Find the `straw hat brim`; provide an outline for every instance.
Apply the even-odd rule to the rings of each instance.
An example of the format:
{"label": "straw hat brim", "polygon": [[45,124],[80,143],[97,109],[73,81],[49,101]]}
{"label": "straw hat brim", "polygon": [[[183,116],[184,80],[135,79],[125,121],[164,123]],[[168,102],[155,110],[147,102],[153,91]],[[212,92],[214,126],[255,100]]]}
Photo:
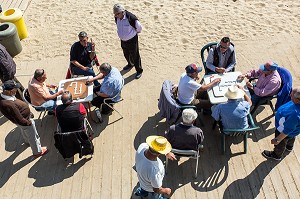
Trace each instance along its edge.
{"label": "straw hat brim", "polygon": [[244,92],[243,91],[239,89],[236,93],[235,93],[228,91],[225,93],[225,97],[227,97],[229,99],[240,99],[244,97]]}
{"label": "straw hat brim", "polygon": [[171,144],[167,141],[166,146],[167,147],[163,150],[157,150],[156,151],[155,146],[152,145],[153,141],[157,138],[162,137],[160,136],[148,136],[146,140],[146,142],[148,145],[150,147],[157,152],[161,154],[166,154],[170,152],[172,148]]}

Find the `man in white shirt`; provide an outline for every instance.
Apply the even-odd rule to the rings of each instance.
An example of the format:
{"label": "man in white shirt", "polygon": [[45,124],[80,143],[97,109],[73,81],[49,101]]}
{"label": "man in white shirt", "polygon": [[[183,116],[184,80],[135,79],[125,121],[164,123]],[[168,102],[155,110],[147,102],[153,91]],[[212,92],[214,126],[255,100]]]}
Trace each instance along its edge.
{"label": "man in white shirt", "polygon": [[115,21],[117,26],[117,32],[119,37],[121,41],[121,45],[123,52],[124,56],[128,63],[123,69],[124,70],[128,70],[132,68],[134,66],[137,72],[135,78],[138,79],[142,76],[143,68],[142,70],[141,60],[139,52],[138,41],[138,33],[142,32],[142,27],[139,21],[135,15],[126,10],[125,10],[124,6],[118,3],[113,6],[113,12],[115,17]]}
{"label": "man in white shirt", "polygon": [[221,78],[217,78],[213,80],[213,81],[206,85],[202,85],[196,81],[200,79],[199,74],[202,70],[202,67],[198,66],[195,64],[190,64],[185,68],[186,72],[181,75],[178,87],[178,98],[179,102],[183,105],[194,105],[199,109],[203,108],[206,109],[210,109],[212,105],[208,99],[207,92],[203,92],[205,91],[217,84],[221,81]]}
{"label": "man in white shirt", "polygon": [[[152,195],[151,199],[161,199],[165,198],[160,194],[164,194],[171,195],[171,189],[162,187],[162,183],[164,176],[165,172],[163,162],[157,157],[161,154],[169,154],[172,148],[171,145],[167,140],[167,139],[161,136],[148,136],[145,143],[140,144],[137,150],[135,158],[135,164],[138,178],[140,186],[135,192],[135,196],[147,197],[149,193]],[[174,153],[173,156],[174,159]],[[168,158],[171,159],[173,158]]]}

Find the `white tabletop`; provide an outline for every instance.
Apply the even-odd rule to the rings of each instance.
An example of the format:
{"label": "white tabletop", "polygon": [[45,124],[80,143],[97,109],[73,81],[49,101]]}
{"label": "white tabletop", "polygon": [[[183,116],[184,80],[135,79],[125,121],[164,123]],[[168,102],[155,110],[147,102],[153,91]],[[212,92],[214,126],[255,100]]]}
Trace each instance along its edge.
{"label": "white tabletop", "polygon": [[[93,97],[93,84],[89,85],[85,85],[88,89],[88,93],[86,97],[82,99],[73,99],[73,102],[87,102],[92,101]],[[58,91],[64,89],[64,84],[67,82],[71,82],[81,80],[85,80],[83,79],[87,80],[88,78],[92,78],[92,76],[83,76],[85,77],[74,78],[62,80],[59,82]],[[58,105],[62,104],[61,97],[61,95],[57,97],[57,99],[56,104]]]}
{"label": "white tabletop", "polygon": [[233,85],[238,84],[244,87],[244,89],[249,97],[250,95],[248,88],[246,87],[246,83],[244,79],[242,82],[238,82],[237,79],[238,76],[242,74],[241,72],[227,72],[229,73],[219,74],[205,75],[204,78],[204,82],[205,84],[209,84],[212,81],[217,78],[221,78],[221,82],[213,87],[207,90],[210,102],[213,104],[225,103],[229,100],[223,95],[227,92],[228,88],[229,87]]}

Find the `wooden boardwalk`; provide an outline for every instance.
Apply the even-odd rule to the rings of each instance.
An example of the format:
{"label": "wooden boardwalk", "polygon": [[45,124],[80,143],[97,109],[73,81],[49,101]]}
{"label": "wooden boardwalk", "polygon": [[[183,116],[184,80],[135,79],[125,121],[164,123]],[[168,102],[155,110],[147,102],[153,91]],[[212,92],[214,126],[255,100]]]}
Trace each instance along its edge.
{"label": "wooden boardwalk", "polygon": [[[31,149],[23,145],[23,140],[19,129],[0,114],[0,199],[7,199],[25,198],[42,199],[60,198],[65,199],[121,199],[136,198],[133,193],[138,181],[133,167],[135,152],[140,143],[145,142],[147,135],[162,134],[169,126],[158,116],[157,101],[163,80],[156,77],[151,70],[146,69],[141,80],[134,80],[134,70],[124,73],[125,83],[122,95],[125,100],[115,106],[121,112],[124,118],[120,120],[117,113],[104,117],[104,124],[91,123],[96,134],[93,142],[95,146],[95,155],[91,158],[87,157],[79,159],[77,155],[72,159],[64,160],[54,146],[53,132],[56,128],[56,122],[54,116],[46,116],[43,126],[40,126],[40,120],[36,120],[37,128],[41,138],[41,143],[50,149],[49,153],[43,157],[32,160],[31,155]],[[195,160],[188,160],[183,158],[178,162],[170,162],[167,176],[165,176],[164,185],[172,189],[172,199],[208,198],[213,199],[250,199],[255,198],[264,199],[300,199],[300,140],[296,139],[294,150],[285,154],[284,160],[278,162],[267,160],[260,153],[266,149],[272,149],[271,141],[275,129],[274,124],[274,117],[270,117],[272,111],[268,106],[258,109],[255,119],[260,128],[248,137],[248,154],[243,154],[243,147],[242,138],[228,139],[226,145],[226,154],[221,156],[220,135],[217,129],[212,131],[211,127],[213,122],[210,116],[200,115],[205,124],[202,128],[205,136],[204,145],[204,150],[201,154],[197,180],[193,178]],[[300,50],[298,45],[286,45],[286,43],[293,44],[300,40],[300,35],[292,35],[282,34],[278,43],[278,37],[271,37],[251,40],[251,45],[247,45],[249,41],[235,41],[238,53],[238,66],[240,71],[245,72],[258,62],[254,58],[261,54],[268,56],[264,49],[268,48],[270,53],[292,73],[294,84],[299,86],[300,74]],[[24,61],[20,63],[18,73],[28,74],[32,72],[34,68],[43,67],[48,73],[48,81],[57,82],[65,76],[65,68],[68,64],[68,59],[56,57],[32,62]],[[177,81],[184,67],[175,78],[164,71],[165,79]],[[25,85],[29,77],[19,77],[20,81]],[[58,71],[53,71],[53,63],[62,68]],[[0,4],[4,7],[11,1],[3,0]]]}
{"label": "wooden boardwalk", "polygon": [[24,13],[29,5],[31,0],[0,0],[0,5],[1,5],[3,10],[5,10],[11,8],[18,8]]}

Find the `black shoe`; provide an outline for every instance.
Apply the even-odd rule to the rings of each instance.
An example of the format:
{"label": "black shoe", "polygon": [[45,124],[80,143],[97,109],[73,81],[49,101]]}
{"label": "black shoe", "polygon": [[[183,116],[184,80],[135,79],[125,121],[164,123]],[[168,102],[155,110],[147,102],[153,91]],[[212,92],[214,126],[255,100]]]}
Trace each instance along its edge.
{"label": "black shoe", "polygon": [[286,151],[291,152],[293,149],[294,148],[290,146],[286,146]]}
{"label": "black shoe", "polygon": [[278,161],[282,160],[281,159],[281,157],[277,157],[273,152],[274,151],[270,151],[264,150],[262,153],[262,154],[265,158],[272,159]]}
{"label": "black shoe", "polygon": [[129,70],[134,66],[126,65],[127,66],[123,67],[123,70]]}
{"label": "black shoe", "polygon": [[142,75],[142,72],[137,72],[135,76],[135,79],[139,79]]}

